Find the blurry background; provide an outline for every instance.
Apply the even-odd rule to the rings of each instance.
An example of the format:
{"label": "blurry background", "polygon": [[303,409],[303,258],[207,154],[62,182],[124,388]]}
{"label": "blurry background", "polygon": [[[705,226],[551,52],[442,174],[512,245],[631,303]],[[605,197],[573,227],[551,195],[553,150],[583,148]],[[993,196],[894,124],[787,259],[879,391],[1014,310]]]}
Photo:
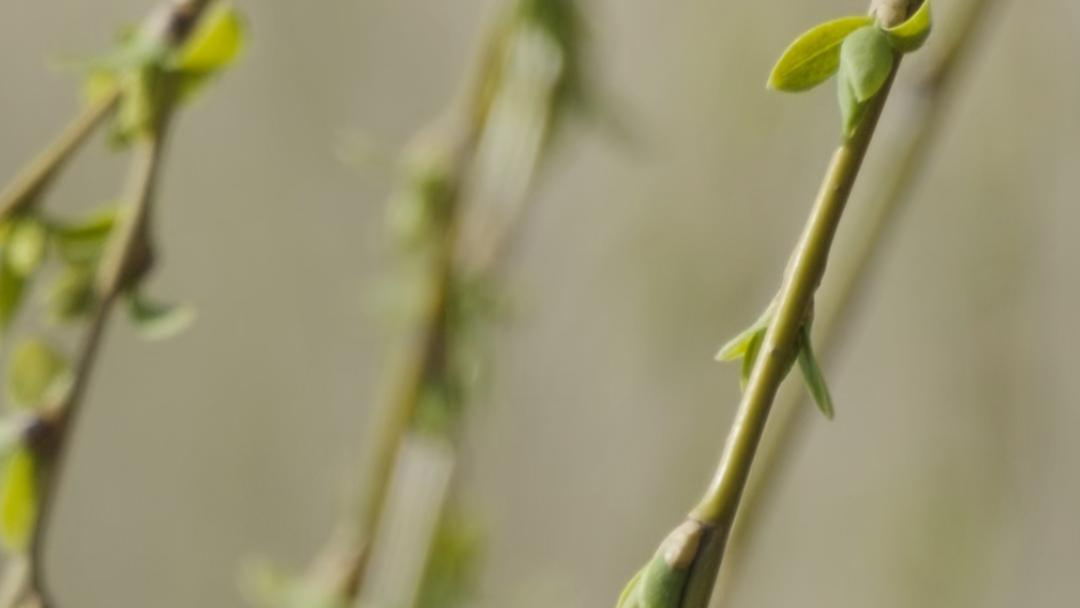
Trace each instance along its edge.
{"label": "blurry background", "polygon": [[[318,2],[242,1],[254,39],[245,60],[180,120],[163,184],[159,229],[164,259],[155,291],[197,305],[199,322],[177,340],[143,343],[121,322],[113,327],[75,443],[49,552],[57,597],[70,606],[234,607],[244,605],[235,584],[242,561],[261,554],[300,568],[325,538],[341,502],[394,333],[369,305],[393,258],[383,236],[383,204],[394,183],[393,168],[342,162],[340,150],[360,135],[392,154],[447,104],[466,71],[493,1],[361,0]],[[796,34],[826,18],[865,10],[862,0],[784,2],[595,0],[585,7],[593,29],[593,79],[635,136],[630,144],[593,123],[571,123],[539,182],[536,205],[507,277],[518,312],[499,337],[496,382],[469,432],[466,495],[487,524],[487,560],[480,605],[493,608],[609,607],[628,577],[695,500],[711,472],[738,399],[737,369],[712,362],[715,348],[754,318],[772,295],[839,131],[832,86],[798,97],[767,92],[762,84],[774,60]],[[814,416],[730,596],[737,606],[1062,606],[1080,598],[1080,493],[1076,353],[1080,338],[1076,191],[1080,191],[1080,81],[1075,76],[1080,10],[1064,0],[1003,1],[961,86],[943,137],[878,266],[846,346],[827,366],[839,413],[831,425]],[[47,66],[106,47],[118,23],[138,21],[150,6],[146,1],[11,0],[0,23],[0,174],[6,177],[58,130],[76,108],[75,79]],[[86,209],[113,199],[123,163],[97,146],[61,183],[56,202]],[[851,204],[855,213],[885,173],[903,102],[896,96]],[[946,32],[959,0],[936,0],[937,25]],[[906,62],[902,81],[916,77],[929,52]]]}

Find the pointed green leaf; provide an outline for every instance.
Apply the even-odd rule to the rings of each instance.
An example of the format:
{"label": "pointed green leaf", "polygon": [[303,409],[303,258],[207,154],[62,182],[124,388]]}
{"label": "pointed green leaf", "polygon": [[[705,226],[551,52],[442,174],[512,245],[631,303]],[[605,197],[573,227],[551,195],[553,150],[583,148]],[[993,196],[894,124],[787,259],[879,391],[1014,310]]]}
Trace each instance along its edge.
{"label": "pointed green leaf", "polygon": [[51,319],[55,322],[66,323],[86,317],[92,311],[97,301],[95,286],[95,273],[93,267],[86,265],[76,265],[67,267],[53,285],[48,295],[48,305]]}
{"label": "pointed green leaf", "polygon": [[801,371],[808,388],[817,406],[826,417],[831,420],[835,414],[835,410],[832,398],[821,369],[813,350],[809,329],[804,325],[800,330],[798,345],[798,360]]}
{"label": "pointed green leaf", "polygon": [[21,407],[32,408],[45,405],[48,399],[60,393],[66,387],[69,380],[67,361],[61,353],[45,342],[37,339],[30,339],[19,344],[12,356],[9,366],[7,381],[8,396],[13,405]]}
{"label": "pointed green leaf", "polygon": [[851,137],[864,116],[867,104],[859,102],[856,98],[851,85],[846,75],[842,71],[838,76],[838,98],[842,116],[842,129],[845,137]]}
{"label": "pointed green leaf", "polygon": [[39,219],[32,217],[24,217],[17,220],[13,224],[6,249],[6,262],[14,272],[23,277],[28,277],[36,271],[44,259],[48,240],[48,233],[46,227]]}
{"label": "pointed green leaf", "polygon": [[893,48],[903,53],[910,53],[921,47],[930,35],[932,27],[931,4],[930,0],[925,0],[915,14],[899,25],[884,30]]}
{"label": "pointed green leaf", "polygon": [[63,260],[69,264],[89,264],[96,263],[105,248],[105,244],[116,223],[117,215],[116,209],[110,208],[94,213],[86,219],[79,222],[67,224],[54,224],[51,228],[54,243],[59,254]]}
{"label": "pointed green leaf", "polygon": [[230,3],[218,3],[206,13],[188,41],[178,53],[171,67],[186,72],[207,73],[219,70],[231,64],[237,57],[242,49],[244,41],[244,25],[240,16]]}
{"label": "pointed green leaf", "polygon": [[7,262],[7,257],[6,253],[0,261],[0,335],[6,332],[14,320],[25,293],[25,279],[13,270]]}
{"label": "pointed green leaf", "polygon": [[128,293],[127,300],[130,317],[136,328],[143,337],[149,339],[163,339],[174,336],[188,327],[194,321],[195,313],[193,309],[186,306],[165,304],[148,299],[137,291]]}
{"label": "pointed green leaf", "polygon": [[776,301],[770,303],[766,309],[761,315],[752,325],[730,340],[722,347],[715,356],[715,360],[728,362],[737,360],[745,356],[748,347],[755,334],[760,330],[766,327],[771,320]]}
{"label": "pointed green leaf", "polygon": [[747,346],[746,352],[743,357],[740,382],[741,387],[744,391],[748,384],[755,365],[766,332],[766,328],[760,328],[752,337]]}
{"label": "pointed green leaf", "polygon": [[17,450],[4,460],[0,474],[0,541],[9,552],[21,553],[27,550],[37,517],[39,484],[37,466],[34,456],[25,447]]}
{"label": "pointed green leaf", "polygon": [[768,83],[769,88],[783,91],[796,92],[812,88],[827,79],[838,70],[840,59],[840,49],[843,41],[851,32],[874,23],[870,16],[853,16],[830,21],[814,27],[797,38],[785,51],[771,72]]}
{"label": "pointed green leaf", "polygon": [[882,87],[891,73],[894,63],[894,52],[885,33],[877,27],[867,26],[854,31],[842,42],[840,56],[840,72],[847,77],[857,101],[864,102],[873,97]]}

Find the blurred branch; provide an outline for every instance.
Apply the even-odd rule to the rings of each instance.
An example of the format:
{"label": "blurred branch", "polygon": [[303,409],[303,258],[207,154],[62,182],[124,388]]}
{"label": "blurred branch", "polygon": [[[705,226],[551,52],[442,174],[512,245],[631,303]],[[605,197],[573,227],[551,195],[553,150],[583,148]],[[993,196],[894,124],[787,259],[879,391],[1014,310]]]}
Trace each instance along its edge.
{"label": "blurred branch", "polygon": [[[927,166],[955,91],[960,70],[968,61],[978,35],[989,19],[996,0],[970,0],[953,32],[928,70],[901,99],[909,103],[903,121],[908,128],[902,150],[897,151],[893,170],[880,194],[870,204],[871,209],[852,232],[857,239],[850,251],[839,257],[841,264],[834,272],[838,279],[831,305],[822,312],[819,326],[823,349],[828,353],[842,347],[855,316],[844,311],[859,311],[858,303],[864,296],[872,274],[870,270],[877,262],[889,236],[889,227],[896,225],[896,218]],[[774,429],[762,450],[756,470],[742,499],[741,514],[728,542],[727,553],[742,556],[751,545],[786,470],[790,469],[812,410],[802,406],[806,396],[800,392],[787,392],[777,405],[772,424]],[[726,600],[739,578],[744,561],[737,559],[731,561],[720,577],[718,595]]]}
{"label": "blurred branch", "polygon": [[[135,49],[123,48],[114,59],[116,66],[105,92],[68,128],[58,141],[17,179],[5,196],[4,218],[27,210],[36,203],[44,188],[95,128],[118,106],[128,104],[121,135],[135,147],[121,224],[109,233],[103,257],[97,268],[97,282],[89,286],[92,296],[87,323],[66,388],[59,394],[48,393],[21,432],[21,442],[33,457],[33,481],[4,479],[6,486],[27,482],[25,510],[31,516],[18,524],[28,526],[28,546],[23,554],[10,554],[0,591],[3,608],[30,606],[49,608],[57,606],[46,579],[45,553],[70,444],[114,306],[120,297],[134,291],[153,266],[150,220],[165,141],[175,105],[233,57],[236,29],[219,28],[208,34],[217,45],[208,52],[204,44],[198,67],[191,67],[180,53],[212,0],[174,0],[160,7],[148,17],[138,31]],[[139,85],[126,90],[120,71],[131,69]]]}
{"label": "blurred branch", "polygon": [[394,485],[406,437],[416,429],[421,407],[433,399],[442,403],[446,419],[436,434],[452,435],[470,398],[469,383],[454,360],[468,336],[460,316],[468,307],[469,289],[490,278],[506,250],[523,209],[528,192],[576,83],[575,10],[572,0],[515,0],[487,35],[474,74],[464,92],[462,108],[436,132],[435,140],[422,142],[421,161],[411,169],[403,202],[413,206],[408,217],[420,217],[419,226],[408,226],[404,238],[425,254],[424,296],[411,341],[392,383],[390,396],[377,407],[368,444],[370,450],[361,467],[363,481],[358,511],[348,514],[303,583],[326,601],[355,601],[368,573],[373,544],[385,521],[390,488]]}

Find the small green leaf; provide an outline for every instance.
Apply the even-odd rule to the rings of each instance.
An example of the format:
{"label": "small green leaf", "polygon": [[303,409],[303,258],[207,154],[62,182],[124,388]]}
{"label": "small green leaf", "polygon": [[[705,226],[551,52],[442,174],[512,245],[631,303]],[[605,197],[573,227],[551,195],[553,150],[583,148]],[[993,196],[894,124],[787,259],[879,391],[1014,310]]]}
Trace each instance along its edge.
{"label": "small green leaf", "polygon": [[843,134],[847,137],[851,137],[864,116],[867,104],[858,101],[852,89],[852,85],[844,72],[841,72],[838,76],[838,97],[842,115]]}
{"label": "small green leaf", "polygon": [[25,293],[25,279],[13,270],[7,260],[6,253],[0,261],[0,335],[6,332],[15,318]]}
{"label": "small green leaf", "polygon": [[231,64],[239,54],[244,44],[244,25],[242,19],[230,3],[218,3],[201,19],[188,41],[177,54],[170,67],[184,72],[207,73],[217,71]]}
{"label": "small green leaf", "polygon": [[805,324],[800,330],[798,345],[798,361],[803,377],[814,400],[821,412],[830,420],[835,416],[835,410],[833,401],[822,371],[814,353],[808,328]]}
{"label": "small green leaf", "polygon": [[33,408],[46,405],[47,400],[65,389],[69,381],[67,362],[62,354],[48,344],[38,339],[31,339],[20,343],[12,356],[8,372],[7,383],[8,396],[13,405],[28,408]]}
{"label": "small green leaf", "polygon": [[766,327],[772,318],[775,302],[772,302],[757,320],[749,327],[725,344],[714,357],[718,361],[734,361],[744,357],[751,341],[760,330]]}
{"label": "small green leaf", "polygon": [[38,219],[34,217],[24,217],[15,221],[8,239],[6,250],[6,262],[14,272],[23,277],[29,277],[39,268],[45,256],[48,239],[48,232],[44,224]]}
{"label": "small green leaf", "polygon": [[61,258],[69,264],[95,264],[104,250],[106,242],[112,230],[116,224],[117,214],[116,210],[110,208],[95,213],[83,221],[71,224],[55,224],[51,228],[54,243]]}
{"label": "small green leaf", "polygon": [[76,265],[67,267],[53,285],[48,295],[48,305],[51,319],[55,322],[62,323],[67,323],[86,317],[93,309],[97,301],[97,296],[95,288],[95,273],[93,267],[86,265]]}
{"label": "small green leaf", "polygon": [[748,344],[742,362],[740,382],[741,387],[744,391],[748,384],[756,362],[765,335],[767,330],[763,327],[754,334]]}
{"label": "small green leaf", "polygon": [[131,320],[141,335],[145,338],[154,340],[169,338],[183,331],[193,322],[195,315],[194,310],[187,306],[166,304],[150,300],[135,290],[127,294],[128,308]]}
{"label": "small green leaf", "polygon": [[872,24],[873,20],[868,16],[854,16],[841,18],[818,25],[798,37],[785,51],[773,69],[769,78],[768,87],[777,90],[795,92],[807,90],[821,83],[837,71],[840,61],[840,50],[842,42],[853,31]]}
{"label": "small green leaf", "polygon": [[931,4],[930,0],[925,0],[915,14],[899,25],[884,30],[891,45],[899,52],[908,53],[915,51],[923,45],[931,33],[932,27]]}
{"label": "small green leaf", "polygon": [[872,98],[881,88],[888,79],[894,64],[894,52],[885,33],[877,27],[867,26],[854,31],[846,38],[841,46],[840,59],[840,71],[847,79],[858,102],[865,102]]}
{"label": "small green leaf", "polygon": [[0,472],[0,541],[9,552],[21,553],[27,550],[37,517],[39,484],[37,466],[34,456],[28,449],[22,448],[17,450],[5,459]]}

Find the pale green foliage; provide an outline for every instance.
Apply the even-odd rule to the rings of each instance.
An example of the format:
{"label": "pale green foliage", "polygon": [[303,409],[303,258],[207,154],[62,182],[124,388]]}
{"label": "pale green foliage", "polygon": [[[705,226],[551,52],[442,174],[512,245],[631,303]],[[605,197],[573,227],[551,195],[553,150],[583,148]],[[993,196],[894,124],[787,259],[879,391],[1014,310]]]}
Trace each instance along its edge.
{"label": "pale green foliage", "polygon": [[46,228],[38,218],[31,216],[27,216],[15,219],[6,240],[6,262],[14,272],[25,278],[31,275],[39,268],[45,257],[48,235]]}
{"label": "pale green foliage", "polygon": [[[729,362],[741,360],[740,383],[742,389],[746,390],[751,375],[759,357],[762,344],[769,325],[773,318],[775,302],[771,304],[755,323],[724,345],[716,356],[716,360]],[[806,384],[818,407],[827,418],[832,419],[834,415],[834,406],[821,369],[811,344],[809,333],[809,323],[800,328],[799,340],[796,345],[798,361]]]}
{"label": "pale green foliage", "polygon": [[37,516],[39,492],[38,467],[35,459],[31,452],[25,448],[18,448],[4,458],[0,472],[0,541],[8,551],[15,553],[24,552],[28,546]]}
{"label": "pale green foliage", "polygon": [[884,30],[888,37],[890,42],[895,49],[903,53],[908,53],[916,50],[922,46],[930,35],[932,28],[932,21],[930,1],[926,0],[912,16],[900,25]]}
{"label": "pale green foliage", "polygon": [[303,578],[284,573],[273,565],[263,560],[247,563],[241,578],[241,585],[249,602],[255,605],[270,608],[346,608],[348,602],[337,594],[325,591],[320,586],[307,583]]}
{"label": "pale green foliage", "polygon": [[859,29],[849,35],[842,44],[840,60],[839,77],[848,81],[857,101],[861,103],[866,102],[878,92],[887,80],[894,64],[894,53],[886,35],[880,28],[868,26]]}
{"label": "pale green foliage", "polygon": [[770,74],[768,84],[769,88],[783,91],[796,92],[808,90],[825,81],[837,71],[840,61],[840,49],[845,38],[852,32],[873,23],[872,17],[864,16],[850,16],[826,22],[812,28],[797,38],[784,52]]}
{"label": "pale green foliage", "polygon": [[791,44],[774,67],[769,80],[769,88],[786,91],[801,91],[813,88],[838,72],[837,94],[842,115],[844,136],[850,137],[865,114],[866,105],[883,87],[896,63],[896,54],[912,52],[922,46],[931,31],[931,16],[930,1],[926,0],[906,22],[891,28],[884,28],[870,17],[846,17],[821,24],[804,33]]}
{"label": "pale green foliage", "polygon": [[444,516],[431,548],[431,554],[417,603],[417,608],[452,608],[469,605],[469,599],[478,579],[483,540],[479,524],[459,513],[450,513]]}
{"label": "pale green foliage", "polygon": [[116,223],[116,208],[110,207],[94,213],[86,219],[72,223],[54,222],[51,228],[54,244],[59,255],[63,261],[71,265],[96,263],[103,252],[105,244]]}
{"label": "pale green foliage", "polygon": [[244,30],[241,18],[230,3],[222,2],[212,6],[196,25],[196,29],[181,47],[174,49],[168,47],[150,33],[137,30],[121,37],[117,49],[88,63],[88,75],[84,88],[86,97],[92,102],[118,89],[121,95],[113,129],[113,140],[119,144],[126,144],[138,137],[151,132],[168,106],[190,97],[201,89],[205,83],[235,61],[244,46]]}
{"label": "pale green foliage", "polygon": [[171,337],[183,331],[194,321],[195,315],[194,309],[188,306],[167,304],[152,300],[137,291],[132,291],[127,294],[127,299],[129,315],[135,327],[144,338],[151,339],[163,339]]}
{"label": "pale green foliage", "polygon": [[62,391],[67,382],[68,365],[63,355],[49,344],[37,339],[30,339],[20,343],[12,355],[7,376],[7,393],[12,404],[21,407],[32,408],[44,405],[48,397],[53,396]]}

